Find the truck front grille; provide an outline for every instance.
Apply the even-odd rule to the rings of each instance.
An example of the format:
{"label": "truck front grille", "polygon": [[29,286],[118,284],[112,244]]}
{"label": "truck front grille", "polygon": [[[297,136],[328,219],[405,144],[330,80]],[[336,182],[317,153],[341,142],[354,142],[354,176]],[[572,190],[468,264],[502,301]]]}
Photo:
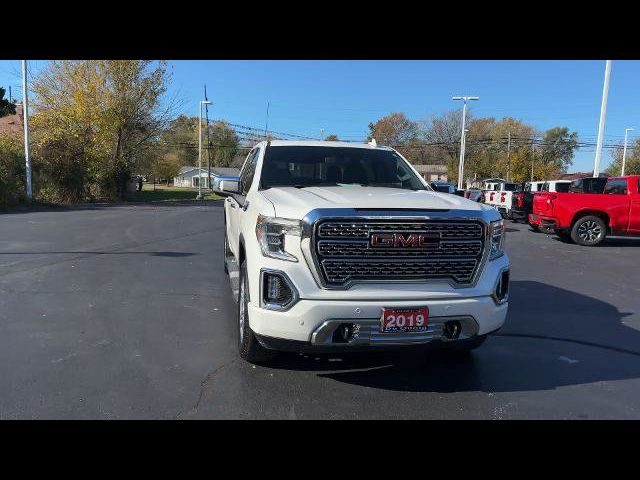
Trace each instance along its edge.
{"label": "truck front grille", "polygon": [[485,243],[483,223],[473,220],[369,220],[354,219],[346,221],[321,220],[316,224],[313,251],[323,282],[328,286],[342,287],[352,282],[363,281],[421,281],[433,279],[447,279],[458,285],[471,284],[483,259]]}

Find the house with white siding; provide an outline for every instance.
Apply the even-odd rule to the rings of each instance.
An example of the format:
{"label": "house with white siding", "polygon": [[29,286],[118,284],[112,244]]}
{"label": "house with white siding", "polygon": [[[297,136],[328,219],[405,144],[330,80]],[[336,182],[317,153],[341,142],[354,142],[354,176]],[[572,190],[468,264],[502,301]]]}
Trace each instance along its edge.
{"label": "house with white siding", "polygon": [[[174,186],[181,187],[185,187],[198,188],[201,181],[203,188],[209,188],[208,168],[202,168],[187,166],[186,167],[182,167],[177,176],[174,177]],[[215,177],[224,176],[239,176],[239,169],[235,168],[219,167],[211,167],[211,181],[214,181]]]}

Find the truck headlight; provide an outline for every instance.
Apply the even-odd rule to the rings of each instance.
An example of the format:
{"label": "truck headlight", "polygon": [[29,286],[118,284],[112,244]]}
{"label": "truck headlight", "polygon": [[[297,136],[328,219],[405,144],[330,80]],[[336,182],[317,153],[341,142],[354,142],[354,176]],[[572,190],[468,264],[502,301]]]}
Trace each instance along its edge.
{"label": "truck headlight", "polygon": [[301,236],[301,224],[299,220],[295,220],[275,217],[267,217],[262,215],[258,215],[256,226],[256,233],[257,239],[261,247],[262,254],[267,257],[275,258],[288,261],[297,262],[298,260],[295,256],[287,252],[285,246],[285,235]]}
{"label": "truck headlight", "polygon": [[491,222],[490,227],[490,260],[498,258],[504,254],[504,250],[505,228],[504,220],[503,219]]}

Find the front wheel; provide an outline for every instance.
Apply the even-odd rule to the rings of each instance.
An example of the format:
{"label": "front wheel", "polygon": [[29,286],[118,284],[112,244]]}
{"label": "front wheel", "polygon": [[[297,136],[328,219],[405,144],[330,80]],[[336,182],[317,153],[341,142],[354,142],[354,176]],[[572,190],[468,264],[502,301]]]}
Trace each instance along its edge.
{"label": "front wheel", "polygon": [[594,216],[584,216],[576,221],[571,231],[571,238],[576,243],[583,246],[595,246],[601,243],[606,236],[606,226],[604,222],[601,218]]}
{"label": "front wheel", "polygon": [[248,310],[249,300],[249,294],[248,279],[246,265],[246,261],[243,261],[240,270],[238,302],[238,347],[240,357],[251,363],[258,363],[267,361],[271,359],[275,356],[276,352],[265,348],[259,342],[250,327]]}
{"label": "front wheel", "polygon": [[224,273],[228,274],[229,273],[227,263],[229,252],[228,242],[226,230],[226,226],[225,224],[225,228],[223,244],[223,261]]}

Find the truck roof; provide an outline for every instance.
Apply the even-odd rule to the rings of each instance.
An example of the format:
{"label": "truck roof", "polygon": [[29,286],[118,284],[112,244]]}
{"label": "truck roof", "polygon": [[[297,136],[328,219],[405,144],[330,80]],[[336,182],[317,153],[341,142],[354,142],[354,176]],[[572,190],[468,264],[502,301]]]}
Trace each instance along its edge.
{"label": "truck roof", "polygon": [[[379,145],[375,146],[367,143],[336,141],[306,140],[273,140],[269,143],[270,147],[287,146],[299,146],[322,147],[363,148],[383,150],[394,150],[390,147]],[[266,145],[266,141],[262,141],[257,145]]]}

